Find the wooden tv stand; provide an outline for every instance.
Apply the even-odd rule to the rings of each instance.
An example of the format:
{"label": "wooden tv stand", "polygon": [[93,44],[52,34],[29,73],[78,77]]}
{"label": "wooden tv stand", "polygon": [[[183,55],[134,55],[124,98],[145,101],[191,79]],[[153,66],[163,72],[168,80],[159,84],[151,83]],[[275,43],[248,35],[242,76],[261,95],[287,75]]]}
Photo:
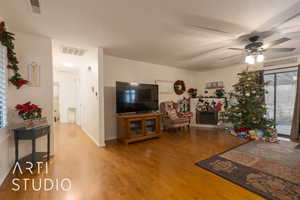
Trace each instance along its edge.
{"label": "wooden tv stand", "polygon": [[156,138],[160,136],[160,113],[148,113],[144,114],[127,114],[119,115],[117,116],[118,132],[118,139],[128,144],[129,143],[154,138]]}

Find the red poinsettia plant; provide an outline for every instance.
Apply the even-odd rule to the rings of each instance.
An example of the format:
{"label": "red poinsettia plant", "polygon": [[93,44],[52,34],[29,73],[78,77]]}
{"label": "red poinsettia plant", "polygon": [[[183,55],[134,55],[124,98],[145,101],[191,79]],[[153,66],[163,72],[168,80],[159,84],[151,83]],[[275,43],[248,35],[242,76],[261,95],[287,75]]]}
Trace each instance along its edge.
{"label": "red poinsettia plant", "polygon": [[41,118],[42,114],[42,109],[38,106],[36,104],[32,104],[30,101],[24,104],[19,104],[15,106],[16,110],[17,110],[20,117],[24,120],[33,119],[37,119]]}
{"label": "red poinsettia plant", "polygon": [[190,96],[190,97],[195,98],[197,95],[197,89],[193,88],[189,88],[188,91],[187,91]]}

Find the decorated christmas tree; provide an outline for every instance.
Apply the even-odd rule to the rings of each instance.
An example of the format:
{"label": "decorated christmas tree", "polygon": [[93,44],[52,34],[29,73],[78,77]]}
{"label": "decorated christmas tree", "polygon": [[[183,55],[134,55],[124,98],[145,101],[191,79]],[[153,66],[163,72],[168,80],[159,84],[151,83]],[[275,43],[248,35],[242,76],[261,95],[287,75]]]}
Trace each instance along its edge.
{"label": "decorated christmas tree", "polygon": [[239,82],[233,86],[234,91],[230,93],[230,104],[225,111],[223,118],[225,122],[233,123],[234,129],[238,132],[247,132],[250,130],[259,130],[263,131],[265,137],[272,137],[275,132],[274,126],[275,124],[273,120],[266,118],[266,114],[267,110],[265,102],[265,95],[267,92],[265,88],[266,83],[263,82],[261,76],[262,76],[260,72],[250,72],[246,71],[239,74]]}

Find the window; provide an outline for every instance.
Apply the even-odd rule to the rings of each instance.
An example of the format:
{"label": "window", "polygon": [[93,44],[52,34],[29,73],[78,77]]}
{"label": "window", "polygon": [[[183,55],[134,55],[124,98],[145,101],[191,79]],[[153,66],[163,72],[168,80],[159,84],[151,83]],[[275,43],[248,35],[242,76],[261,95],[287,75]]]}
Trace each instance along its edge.
{"label": "window", "polygon": [[7,119],[7,115],[6,98],[6,56],[7,58],[6,52],[6,48],[0,45],[0,128],[4,128],[6,125]]}
{"label": "window", "polygon": [[294,107],[296,97],[297,79],[297,68],[289,68],[289,70],[283,71],[275,71],[267,72],[264,76],[265,81],[270,82],[266,87],[268,94],[266,94],[267,114],[268,117],[275,120],[277,132],[282,135],[288,136],[290,135],[293,117]]}

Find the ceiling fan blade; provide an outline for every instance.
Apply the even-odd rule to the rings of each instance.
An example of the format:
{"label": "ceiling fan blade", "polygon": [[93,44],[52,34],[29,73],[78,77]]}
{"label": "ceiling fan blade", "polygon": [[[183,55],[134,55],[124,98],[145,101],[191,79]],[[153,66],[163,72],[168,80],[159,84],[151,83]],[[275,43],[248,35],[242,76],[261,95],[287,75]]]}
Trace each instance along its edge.
{"label": "ceiling fan blade", "polygon": [[267,49],[267,51],[278,52],[291,52],[297,49],[295,48],[271,48]]}
{"label": "ceiling fan blade", "polygon": [[244,51],[244,49],[240,48],[229,48],[227,49],[238,51]]}
{"label": "ceiling fan blade", "polygon": [[179,14],[181,23],[188,29],[192,29],[197,30],[203,32],[214,34],[223,37],[228,37],[232,39],[234,39],[241,34],[245,33],[250,31],[249,28],[244,27],[236,24],[227,22],[223,20],[209,18],[198,15],[192,14]]}
{"label": "ceiling fan blade", "polygon": [[237,55],[233,55],[221,58],[220,60],[224,60],[231,59],[238,57],[242,56],[240,55],[242,54],[235,54]]}
{"label": "ceiling fan blade", "polygon": [[292,39],[287,38],[283,37],[285,38],[281,38],[277,40],[272,41],[264,45],[263,44],[263,49],[265,49],[278,45],[286,42]]}
{"label": "ceiling fan blade", "polygon": [[201,29],[209,31],[211,31],[221,34],[219,33],[224,34],[231,34],[231,33],[218,29],[208,27],[196,25],[191,25],[189,26],[193,27],[197,29]]}
{"label": "ceiling fan blade", "polygon": [[253,37],[254,36],[259,36],[259,39],[260,41],[263,40],[268,37],[273,36],[271,35],[275,34],[275,31],[261,31],[263,32],[253,31],[255,32],[251,32],[250,34],[241,35],[238,39],[241,43],[249,43],[249,38]]}
{"label": "ceiling fan blade", "polygon": [[183,60],[192,60],[197,59],[201,57],[204,57],[210,55],[215,52],[219,50],[226,49],[226,47],[222,46],[223,47],[219,47],[212,49],[202,52],[189,56],[185,56],[185,57],[181,59]]}
{"label": "ceiling fan blade", "polygon": [[280,28],[277,29],[277,32],[285,34],[294,33],[292,32],[296,31],[300,29],[300,25],[294,25],[292,26],[288,26]]}
{"label": "ceiling fan blade", "polygon": [[291,32],[285,35],[288,37],[294,39],[299,39],[300,37],[300,31],[298,32]]}
{"label": "ceiling fan blade", "polygon": [[258,30],[262,31],[263,30],[274,30],[278,29],[285,24],[299,17],[300,15],[300,10],[299,12],[300,6],[300,1],[297,2],[290,7],[277,15],[268,20],[268,21],[258,28]]}
{"label": "ceiling fan blade", "polygon": [[300,16],[300,12],[299,12],[295,14],[286,19],[276,26],[279,27],[288,22]]}

